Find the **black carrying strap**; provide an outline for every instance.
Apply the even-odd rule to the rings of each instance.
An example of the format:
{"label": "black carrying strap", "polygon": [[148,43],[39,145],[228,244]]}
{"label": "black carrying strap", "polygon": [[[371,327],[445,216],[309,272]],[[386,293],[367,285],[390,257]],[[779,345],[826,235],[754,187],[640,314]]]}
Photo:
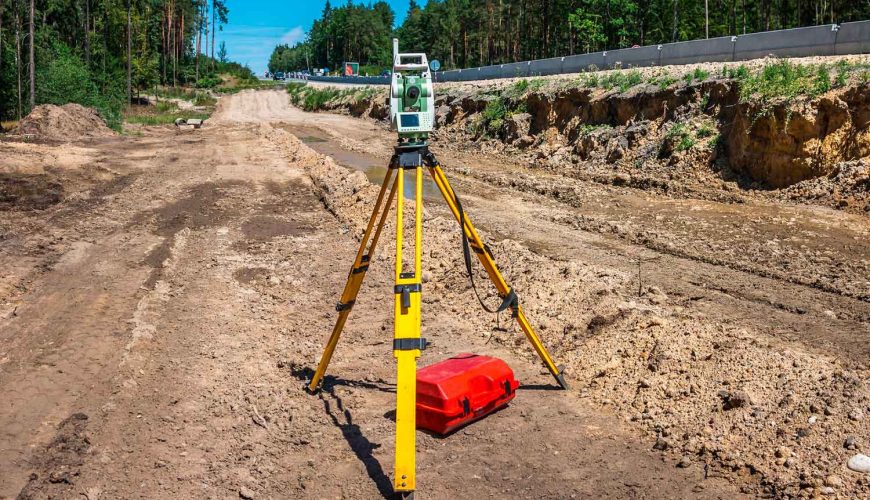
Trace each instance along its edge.
{"label": "black carrying strap", "polygon": [[[451,193],[455,202],[459,216],[459,222],[462,241],[464,262],[469,279],[473,290],[480,304],[485,311],[496,314],[505,310],[510,307],[512,310],[512,317],[518,316],[518,298],[512,288],[504,297],[501,304],[497,308],[492,309],[485,304],[478,291],[474,280],[472,267],[471,250],[469,241],[465,231],[465,214],[458,196],[451,188]],[[487,248],[483,248],[479,251],[488,253],[491,259],[493,257]]]}

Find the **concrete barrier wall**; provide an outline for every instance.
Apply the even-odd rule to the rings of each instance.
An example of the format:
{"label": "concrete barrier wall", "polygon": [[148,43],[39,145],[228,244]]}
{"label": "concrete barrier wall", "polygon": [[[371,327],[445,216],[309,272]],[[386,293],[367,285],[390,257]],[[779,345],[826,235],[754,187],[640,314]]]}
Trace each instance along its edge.
{"label": "concrete barrier wall", "polygon": [[604,64],[606,68],[616,68],[645,67],[659,65],[660,53],[658,46],[645,46],[633,48],[621,49],[603,52]]}
{"label": "concrete barrier wall", "polygon": [[781,57],[799,57],[834,54],[834,47],[837,35],[836,25],[818,26],[749,34],[737,36],[734,52],[734,60],[744,60],[760,58],[770,55]]}
{"label": "concrete barrier wall", "polygon": [[[435,79],[440,82],[451,82],[577,73],[594,69],[608,69],[617,66],[624,68],[645,66],[690,64],[706,62],[725,62],[765,57],[769,55],[780,57],[801,57],[819,55],[870,54],[870,21],[860,21],[835,25],[827,25],[716,38],[608,51],[458,70],[438,72]],[[389,84],[391,79],[380,77],[309,77],[310,80],[337,83],[377,84]]]}
{"label": "concrete barrier wall", "polygon": [[859,22],[843,23],[838,31],[834,53],[838,55],[853,54],[865,54],[870,53],[870,21],[861,21]]}
{"label": "concrete barrier wall", "polygon": [[584,54],[579,55],[565,56],[563,63],[563,73],[576,73],[590,70],[592,68],[600,69],[604,68],[605,62],[605,58],[603,52],[598,52],[594,53]]}
{"label": "concrete barrier wall", "polygon": [[526,77],[530,75],[530,71],[531,61],[525,61],[523,62],[504,64],[500,66],[500,72],[501,78],[505,78]]}
{"label": "concrete barrier wall", "polygon": [[531,61],[529,65],[529,76],[544,76],[562,74],[563,72],[563,65],[564,57],[559,57],[557,58],[553,58]]}
{"label": "concrete barrier wall", "polygon": [[662,45],[660,64],[665,65],[693,64],[707,62],[724,62],[732,60],[734,48],[734,37],[729,36],[710,39],[671,43]]}

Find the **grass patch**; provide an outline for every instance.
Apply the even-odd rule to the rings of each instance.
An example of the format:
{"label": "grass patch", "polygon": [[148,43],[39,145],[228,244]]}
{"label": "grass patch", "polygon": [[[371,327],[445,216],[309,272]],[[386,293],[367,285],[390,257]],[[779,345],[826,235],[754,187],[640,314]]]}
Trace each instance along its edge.
{"label": "grass patch", "polygon": [[605,130],[612,129],[612,126],[608,124],[584,124],[580,126],[580,132],[579,130],[581,136],[587,136],[599,130]]}
{"label": "grass patch", "polygon": [[197,93],[195,99],[194,97],[193,104],[196,106],[215,106],[217,102],[217,99],[206,93],[202,92],[203,93]]}
{"label": "grass patch", "polygon": [[691,84],[696,81],[700,82],[704,81],[709,78],[710,72],[703,70],[700,68],[695,68],[692,72],[685,74],[683,78],[687,84]]}
{"label": "grass patch", "polygon": [[175,123],[176,119],[180,118],[187,119],[200,119],[205,120],[209,118],[212,112],[211,110],[201,111],[179,109],[174,103],[163,101],[153,106],[131,106],[124,114],[124,121],[129,124],[134,124],[150,126],[170,125]]}
{"label": "grass patch", "polygon": [[476,131],[485,135],[491,136],[495,136],[501,128],[504,122],[504,119],[508,112],[507,100],[503,96],[498,96],[488,102],[485,108],[478,118],[475,124]]}
{"label": "grass patch", "polygon": [[688,126],[684,123],[678,122],[671,127],[666,134],[665,141],[672,143],[675,151],[680,152],[688,150],[695,146],[697,141],[694,135]]}

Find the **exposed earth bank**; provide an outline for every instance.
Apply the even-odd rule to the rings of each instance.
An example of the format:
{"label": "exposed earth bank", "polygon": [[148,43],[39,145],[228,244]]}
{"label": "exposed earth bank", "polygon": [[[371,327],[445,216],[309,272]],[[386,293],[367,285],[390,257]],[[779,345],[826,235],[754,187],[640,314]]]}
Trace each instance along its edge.
{"label": "exposed earth bank", "polygon": [[[517,155],[538,168],[564,176],[635,187],[671,195],[738,201],[745,195],[821,204],[856,213],[870,212],[870,91],[867,58],[851,57],[818,65],[816,59],[749,64],[752,69],[734,64],[667,68],[602,72],[585,75],[460,84],[439,84],[436,94],[438,137],[466,146]],[[305,100],[306,88],[295,100],[310,110],[323,109],[388,121],[388,102],[383,91],[363,88]]]}

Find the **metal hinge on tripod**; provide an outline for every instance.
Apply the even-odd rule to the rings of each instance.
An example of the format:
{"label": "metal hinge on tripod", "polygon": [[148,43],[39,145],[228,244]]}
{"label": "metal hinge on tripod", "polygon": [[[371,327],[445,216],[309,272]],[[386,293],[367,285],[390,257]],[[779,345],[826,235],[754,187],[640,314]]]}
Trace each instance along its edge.
{"label": "metal hinge on tripod", "polygon": [[407,284],[395,285],[394,292],[402,295],[401,300],[401,306],[406,309],[410,307],[410,293],[420,293],[422,290],[422,283],[414,283],[412,284]]}
{"label": "metal hinge on tripod", "polygon": [[350,301],[346,303],[338,302],[335,307],[336,311],[340,312],[351,309],[354,305],[354,301]]}

